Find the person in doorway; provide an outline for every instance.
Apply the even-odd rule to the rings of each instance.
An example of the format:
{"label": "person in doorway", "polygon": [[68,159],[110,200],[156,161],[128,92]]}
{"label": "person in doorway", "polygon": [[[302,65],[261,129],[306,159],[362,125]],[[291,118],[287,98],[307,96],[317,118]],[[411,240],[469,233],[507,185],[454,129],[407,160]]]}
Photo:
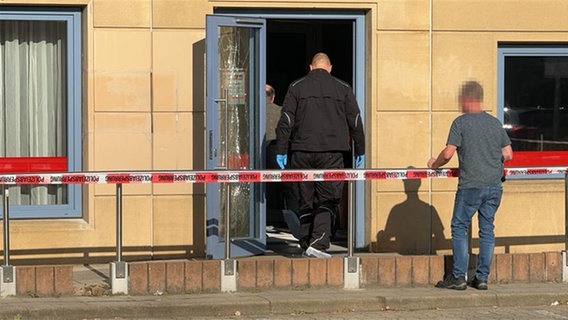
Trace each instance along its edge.
{"label": "person in doorway", "polygon": [[[276,143],[276,134],[275,130],[278,122],[280,118],[281,110],[281,106],[274,103],[275,95],[275,90],[271,85],[267,84],[265,85],[266,99],[266,126],[265,141],[267,146],[273,144],[275,147]],[[272,157],[270,161],[274,161],[275,157]]]}
{"label": "person in doorway", "polygon": [[[356,164],[359,168],[364,163],[365,145],[365,135],[359,108],[351,87],[345,82],[334,77],[330,74],[332,67],[329,57],[324,53],[316,53],[310,64],[310,71],[306,76],[291,83],[284,100],[280,119],[277,126],[277,151],[276,160],[281,169],[285,169],[289,150],[291,154],[290,169],[339,169],[344,167],[343,152],[350,150],[350,137],[354,142],[354,149],[356,156]],[[302,182],[298,184],[299,197],[298,212],[301,228],[299,242],[306,256],[327,258],[331,255],[326,252],[330,245],[330,237],[338,205],[342,195],[343,181],[313,182]]]}
{"label": "person in doorway", "polygon": [[275,160],[276,148],[276,126],[280,118],[281,110],[282,108],[278,105],[274,103],[275,95],[275,91],[273,87],[267,84],[265,85],[266,99],[266,128],[265,137],[264,141],[266,150],[266,168],[271,169],[277,169],[278,166]]}
{"label": "person in doorway", "polygon": [[456,118],[451,125],[446,145],[436,158],[432,158],[426,163],[429,168],[436,169],[448,163],[457,150],[459,163],[459,177],[451,223],[451,230],[453,257],[453,270],[445,279],[437,283],[435,287],[461,290],[465,290],[467,286],[466,279],[469,253],[468,238],[468,231],[474,214],[478,211],[479,233],[479,252],[475,274],[468,284],[479,290],[486,290],[495,243],[494,226],[494,218],[501,201],[504,166],[504,162],[513,158],[513,151],[511,147],[511,142],[500,121],[482,110],[483,94],[483,87],[477,81],[466,81],[461,87],[459,98],[460,109],[464,114]]}
{"label": "person in doorway", "polygon": [[[265,146],[265,155],[266,169],[277,169],[279,168],[276,162],[276,134],[275,129],[280,117],[281,110],[281,106],[274,103],[275,97],[275,90],[271,85],[267,84],[265,85],[266,99],[266,129],[264,142]],[[278,225],[283,224],[282,207],[282,191],[284,186],[279,183],[273,182],[266,184],[266,192],[265,194],[267,207],[266,216],[267,230],[272,230]]]}

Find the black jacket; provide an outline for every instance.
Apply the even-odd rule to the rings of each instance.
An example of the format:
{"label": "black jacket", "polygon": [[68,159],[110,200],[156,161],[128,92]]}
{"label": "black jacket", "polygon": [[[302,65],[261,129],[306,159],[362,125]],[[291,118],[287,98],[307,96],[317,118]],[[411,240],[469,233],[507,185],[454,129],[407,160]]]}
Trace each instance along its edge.
{"label": "black jacket", "polygon": [[337,151],[349,151],[351,137],[355,143],[355,155],[361,155],[365,153],[365,145],[364,130],[361,119],[360,111],[351,87],[346,83],[332,76],[324,69],[314,69],[306,76],[292,83],[289,88],[284,100],[280,119],[276,128],[277,140],[277,153],[286,154],[289,146],[292,151],[322,152]]}

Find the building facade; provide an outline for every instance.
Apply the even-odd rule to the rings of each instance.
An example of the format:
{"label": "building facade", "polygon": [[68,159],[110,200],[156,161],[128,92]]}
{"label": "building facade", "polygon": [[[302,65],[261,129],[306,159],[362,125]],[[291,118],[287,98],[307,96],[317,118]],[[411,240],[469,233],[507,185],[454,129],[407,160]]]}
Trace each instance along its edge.
{"label": "building facade", "polygon": [[[326,51],[332,59],[334,74],[352,84],[364,115],[367,139],[366,168],[424,168],[428,159],[443,148],[451,122],[459,113],[456,95],[463,80],[477,79],[485,88],[485,109],[503,121],[519,157],[510,166],[560,166],[568,164],[564,113],[568,90],[568,2],[560,0],[529,1],[435,0],[311,1],[121,0],[0,0],[0,106],[4,112],[1,156],[32,163],[43,156],[71,171],[144,171],[208,169],[209,144],[208,101],[211,91],[206,82],[222,72],[210,66],[224,54],[207,50],[209,40],[224,48],[219,36],[212,41],[207,23],[210,16],[237,16],[236,22],[262,25],[259,37],[267,42],[255,49],[261,56],[260,78],[276,87],[276,103],[282,102],[288,83],[306,73],[309,60],[316,51]],[[56,187],[11,187],[11,245],[16,258],[113,260],[117,210],[114,184]],[[371,251],[410,254],[450,253],[450,220],[457,179],[372,181],[356,186],[357,245]],[[164,257],[205,257],[209,227],[207,197],[213,194],[202,184],[132,184],[123,187],[123,253],[133,259]],[[565,221],[563,176],[513,177],[504,184],[504,199],[496,219],[497,253],[556,251],[564,249]],[[261,114],[255,114],[248,130],[262,133]],[[237,158],[233,162],[263,165],[261,160]],[[252,98],[255,89],[242,89]],[[262,227],[268,217],[256,221]],[[474,220],[473,239],[478,238]],[[455,158],[447,167],[457,167]],[[267,208],[257,208],[262,216]],[[240,78],[232,73],[234,84]]]}

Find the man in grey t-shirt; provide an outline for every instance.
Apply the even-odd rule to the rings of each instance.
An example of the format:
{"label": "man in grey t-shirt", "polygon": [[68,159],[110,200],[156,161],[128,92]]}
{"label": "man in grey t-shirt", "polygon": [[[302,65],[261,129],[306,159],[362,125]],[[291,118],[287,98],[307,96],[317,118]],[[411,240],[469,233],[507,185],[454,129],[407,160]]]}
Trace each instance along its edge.
{"label": "man in grey t-shirt", "polygon": [[451,126],[446,146],[440,153],[437,158],[431,158],[427,164],[429,168],[436,169],[448,163],[457,150],[459,161],[459,178],[451,224],[453,259],[453,272],[443,280],[437,283],[435,287],[462,290],[467,288],[466,278],[469,252],[468,239],[468,231],[473,215],[478,212],[480,246],[475,277],[469,281],[471,286],[477,289],[486,290],[495,243],[494,228],[494,218],[501,201],[502,193],[502,179],[504,171],[504,161],[512,159],[513,153],[510,140],[498,119],[482,111],[483,89],[479,82],[469,81],[462,85],[459,98],[460,106],[464,114],[455,119]]}

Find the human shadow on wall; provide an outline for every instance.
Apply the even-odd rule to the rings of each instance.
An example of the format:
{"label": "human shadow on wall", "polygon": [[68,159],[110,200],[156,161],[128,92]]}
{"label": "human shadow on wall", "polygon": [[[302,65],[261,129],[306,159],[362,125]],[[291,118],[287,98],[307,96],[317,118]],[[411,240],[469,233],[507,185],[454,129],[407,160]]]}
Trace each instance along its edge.
{"label": "human shadow on wall", "polygon": [[378,252],[388,253],[397,253],[405,255],[417,255],[436,254],[436,250],[443,249],[447,249],[448,245],[443,232],[444,228],[436,209],[419,198],[418,191],[421,184],[421,179],[405,179],[403,182],[407,199],[403,202],[396,205],[392,208],[387,218],[385,229],[378,232],[377,237],[377,248]]}

